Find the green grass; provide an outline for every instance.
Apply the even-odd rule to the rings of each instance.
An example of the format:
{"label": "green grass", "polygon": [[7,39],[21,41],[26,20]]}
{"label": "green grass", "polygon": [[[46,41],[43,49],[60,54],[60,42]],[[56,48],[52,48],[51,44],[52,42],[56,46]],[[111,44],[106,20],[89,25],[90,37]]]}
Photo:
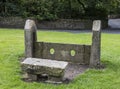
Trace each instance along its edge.
{"label": "green grass", "polygon": [[[95,70],[90,69],[88,70],[83,74],[79,76],[75,79],[70,84],[54,85],[50,84],[38,83],[35,82],[31,83],[23,82],[21,79],[21,72],[19,58],[22,56],[24,56],[24,32],[23,30],[7,29],[0,29],[0,89],[120,89],[120,35],[118,34],[102,34],[102,52],[101,56],[102,64],[103,62],[106,66],[106,68],[102,70]],[[39,31],[38,34],[38,40],[41,41],[52,42],[56,42],[82,44],[91,44],[91,38],[92,34],[91,33],[87,33],[75,34],[64,32],[57,32]]]}

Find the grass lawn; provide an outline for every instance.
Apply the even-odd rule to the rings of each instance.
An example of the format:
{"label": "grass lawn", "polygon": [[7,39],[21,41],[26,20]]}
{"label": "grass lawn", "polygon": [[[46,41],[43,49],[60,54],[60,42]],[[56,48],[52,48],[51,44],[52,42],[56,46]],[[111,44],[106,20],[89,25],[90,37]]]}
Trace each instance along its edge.
{"label": "grass lawn", "polygon": [[[69,84],[55,85],[50,84],[38,83],[35,82],[31,83],[23,82],[21,79],[21,74],[20,63],[19,61],[20,57],[24,56],[24,32],[23,30],[7,29],[0,29],[0,89],[120,89],[120,34],[102,34],[102,52],[101,56],[102,64],[103,62],[106,66],[106,68],[102,70],[98,70],[90,69],[88,70],[83,74],[79,76],[75,79]],[[53,32],[43,31],[39,31],[38,34],[38,39],[39,41],[54,42],[70,43],[85,44],[91,44],[92,33],[84,33],[76,34],[64,32]]]}

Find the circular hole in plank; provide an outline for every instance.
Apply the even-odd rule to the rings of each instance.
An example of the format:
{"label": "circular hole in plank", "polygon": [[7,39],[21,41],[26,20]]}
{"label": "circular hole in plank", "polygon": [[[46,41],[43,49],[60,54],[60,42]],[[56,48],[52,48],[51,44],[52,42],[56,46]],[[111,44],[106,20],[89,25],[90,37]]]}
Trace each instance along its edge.
{"label": "circular hole in plank", "polygon": [[70,51],[71,56],[75,56],[76,53],[75,50],[71,50],[71,53]]}
{"label": "circular hole in plank", "polygon": [[54,54],[55,52],[55,51],[52,47],[50,50],[50,54]]}

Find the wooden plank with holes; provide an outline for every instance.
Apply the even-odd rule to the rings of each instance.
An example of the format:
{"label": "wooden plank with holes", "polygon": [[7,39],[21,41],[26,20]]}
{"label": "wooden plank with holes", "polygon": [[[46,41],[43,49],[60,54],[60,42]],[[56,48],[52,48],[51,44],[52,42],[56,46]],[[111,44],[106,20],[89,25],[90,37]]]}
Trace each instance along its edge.
{"label": "wooden plank with holes", "polygon": [[54,43],[42,42],[36,42],[35,45],[35,50],[34,54],[35,53],[34,57],[38,58],[49,59],[61,61],[65,61],[75,63],[84,64],[88,64],[89,60],[89,59],[86,60],[85,58],[86,58],[85,56],[87,55],[87,59],[88,58],[90,58],[90,54],[87,54],[91,51],[89,50],[86,51],[90,51],[88,53],[85,52],[85,48],[87,47],[90,48],[90,45],[85,45],[69,44]]}

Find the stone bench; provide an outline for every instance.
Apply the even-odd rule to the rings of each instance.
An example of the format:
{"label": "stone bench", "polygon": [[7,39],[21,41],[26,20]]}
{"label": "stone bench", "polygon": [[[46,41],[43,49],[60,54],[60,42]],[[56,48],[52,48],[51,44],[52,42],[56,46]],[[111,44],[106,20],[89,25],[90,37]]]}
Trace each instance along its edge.
{"label": "stone bench", "polygon": [[64,73],[66,66],[67,68],[68,62],[60,61],[53,60],[47,59],[42,59],[38,58],[40,59],[36,58],[27,58],[21,63],[22,65],[22,69],[23,71],[28,73],[29,74],[35,75],[36,77],[32,77],[35,78],[32,80],[37,80],[37,77],[36,75],[44,75],[42,74],[49,76],[57,77],[60,78],[64,76]]}

